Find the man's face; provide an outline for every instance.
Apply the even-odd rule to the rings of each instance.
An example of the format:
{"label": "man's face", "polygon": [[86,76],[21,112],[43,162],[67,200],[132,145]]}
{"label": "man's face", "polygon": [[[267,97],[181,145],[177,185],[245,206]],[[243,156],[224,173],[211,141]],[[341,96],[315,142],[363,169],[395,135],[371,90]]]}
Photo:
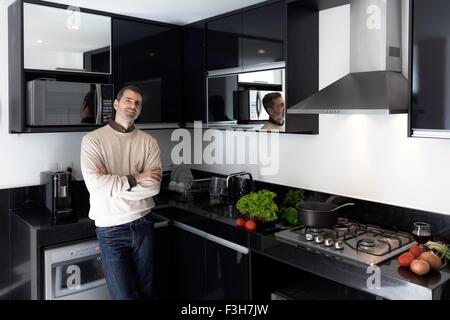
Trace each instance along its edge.
{"label": "man's face", "polygon": [[282,97],[278,97],[280,98],[274,99],[274,104],[272,108],[268,108],[268,112],[271,118],[276,121],[279,122],[283,122],[285,114],[285,107],[284,98]]}
{"label": "man's face", "polygon": [[116,110],[116,117],[128,121],[135,121],[139,116],[141,112],[142,108],[142,96],[138,93],[131,90],[126,90],[120,100],[115,99],[114,106]]}

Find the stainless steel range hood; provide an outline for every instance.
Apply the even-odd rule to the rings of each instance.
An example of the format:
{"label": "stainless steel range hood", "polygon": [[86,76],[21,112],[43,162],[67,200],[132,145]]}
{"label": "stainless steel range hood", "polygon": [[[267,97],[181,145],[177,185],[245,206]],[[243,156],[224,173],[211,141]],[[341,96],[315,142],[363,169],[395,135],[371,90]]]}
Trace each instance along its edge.
{"label": "stainless steel range hood", "polygon": [[[407,57],[408,55],[402,54],[402,0],[350,0],[350,73],[342,78],[309,97],[286,111],[290,114],[366,113],[405,113],[408,109],[408,80],[402,73],[402,56]],[[410,21],[403,21],[408,25]],[[405,5],[410,2],[403,1]]]}

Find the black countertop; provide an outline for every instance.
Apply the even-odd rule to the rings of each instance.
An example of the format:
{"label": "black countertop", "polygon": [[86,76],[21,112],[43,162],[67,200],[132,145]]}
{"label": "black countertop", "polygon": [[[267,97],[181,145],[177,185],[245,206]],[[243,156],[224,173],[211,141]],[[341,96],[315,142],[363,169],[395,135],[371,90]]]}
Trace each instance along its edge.
{"label": "black countertop", "polygon": [[173,220],[247,247],[252,251],[291,265],[319,276],[368,293],[387,299],[416,299],[425,300],[440,299],[450,291],[450,270],[447,268],[440,271],[433,271],[425,276],[417,276],[408,269],[399,267],[396,257],[379,264],[380,281],[379,286],[369,277],[379,271],[374,267],[326,255],[300,246],[287,243],[275,237],[276,227],[284,228],[282,224],[277,226],[271,225],[260,227],[256,231],[250,232],[235,225],[235,220],[238,214],[232,206],[211,206],[208,201],[186,202],[170,201],[154,209],[154,212]]}
{"label": "black countertop", "polygon": [[[399,268],[396,257],[379,265],[381,280],[379,288],[370,289],[368,285],[368,279],[376,270],[370,269],[365,265],[328,256],[297,245],[290,244],[278,239],[274,236],[277,227],[284,228],[282,224],[259,227],[256,231],[250,232],[235,225],[235,220],[238,215],[235,208],[226,205],[212,206],[207,199],[185,202],[174,200],[168,196],[158,197],[157,205],[153,210],[152,214],[160,220],[165,218],[177,224],[185,225],[245,247],[252,251],[301,269],[319,276],[368,293],[388,299],[440,299],[444,296],[448,296],[450,273],[448,268],[439,272],[434,271],[425,276],[417,276],[407,269]],[[87,217],[87,211],[79,212],[75,220],[54,224],[46,209],[40,208],[29,208],[12,211],[12,215],[30,228],[36,232],[37,244],[42,246],[71,241],[95,236],[95,223]]]}

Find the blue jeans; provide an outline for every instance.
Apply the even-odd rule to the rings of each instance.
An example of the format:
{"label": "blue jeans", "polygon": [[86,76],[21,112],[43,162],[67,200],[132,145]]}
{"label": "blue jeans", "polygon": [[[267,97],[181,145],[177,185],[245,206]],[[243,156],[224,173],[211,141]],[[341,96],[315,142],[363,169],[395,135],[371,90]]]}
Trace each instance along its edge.
{"label": "blue jeans", "polygon": [[153,247],[154,223],[144,217],[129,223],[111,227],[97,227],[96,231],[100,246],[101,251],[102,265],[109,291],[113,298],[119,300],[140,300],[152,298],[153,282]]}

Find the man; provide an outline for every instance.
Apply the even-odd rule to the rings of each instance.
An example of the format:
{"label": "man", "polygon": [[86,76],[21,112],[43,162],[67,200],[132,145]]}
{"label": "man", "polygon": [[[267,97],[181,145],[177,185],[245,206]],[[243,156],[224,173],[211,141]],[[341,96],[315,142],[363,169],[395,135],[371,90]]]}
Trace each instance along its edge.
{"label": "man", "polygon": [[268,113],[270,117],[269,121],[260,129],[267,130],[274,130],[285,131],[285,120],[284,122],[285,114],[285,105],[284,100],[281,94],[276,92],[274,92],[265,95],[263,99],[263,105],[267,113]]}
{"label": "man", "polygon": [[148,220],[148,214],[154,206],[153,196],[159,194],[161,177],[161,163],[159,146],[154,138],[134,127],[134,122],[140,114],[142,107],[143,94],[139,88],[128,85],[120,90],[114,103],[116,114],[114,120],[110,120],[109,124],[88,134],[83,138],[81,148],[81,169],[90,197],[90,208],[89,217],[94,220],[101,251],[102,263],[108,288],[114,299],[150,299],[152,295],[153,245],[153,223]]}

